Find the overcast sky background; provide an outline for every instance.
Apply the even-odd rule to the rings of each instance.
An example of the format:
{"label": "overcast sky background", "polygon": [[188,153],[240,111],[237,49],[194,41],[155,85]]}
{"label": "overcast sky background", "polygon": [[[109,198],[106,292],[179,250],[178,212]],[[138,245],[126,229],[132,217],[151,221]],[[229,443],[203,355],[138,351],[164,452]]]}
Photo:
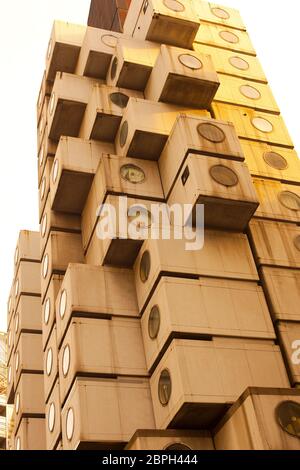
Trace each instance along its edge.
{"label": "overcast sky background", "polygon": [[[19,229],[38,230],[37,156],[36,151],[36,102],[45,63],[45,56],[53,20],[58,19],[75,23],[86,24],[91,0],[15,0],[11,2],[1,2],[0,55],[0,74],[1,78],[0,97],[1,166],[0,203],[1,216],[0,271],[0,330],[6,330],[6,306],[13,275],[13,258]],[[297,111],[300,107],[299,75],[300,70],[299,51],[299,20],[300,6],[298,0],[287,0],[283,3],[270,0],[226,0],[220,4],[239,9],[280,108],[296,148],[300,150],[299,118]]]}

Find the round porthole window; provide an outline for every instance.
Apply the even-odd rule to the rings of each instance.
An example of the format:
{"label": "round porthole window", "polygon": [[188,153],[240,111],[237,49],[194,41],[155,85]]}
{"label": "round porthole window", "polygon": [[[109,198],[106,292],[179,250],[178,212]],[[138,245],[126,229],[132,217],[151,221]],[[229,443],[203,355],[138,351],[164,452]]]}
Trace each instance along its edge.
{"label": "round porthole window", "polygon": [[271,152],[265,152],[263,156],[264,159],[267,164],[273,168],[279,170],[283,170],[287,168],[288,164],[285,158],[281,155],[279,153],[270,151]]}
{"label": "round porthole window", "polygon": [[101,42],[107,46],[112,48],[116,47],[118,39],[116,36],[109,34],[105,34],[101,36]]}
{"label": "round porthole window", "polygon": [[171,396],[172,388],[171,378],[168,370],[164,369],[161,374],[158,385],[158,394],[160,403],[164,406],[166,406],[169,402]]}
{"label": "round porthole window", "polygon": [[145,251],[142,257],[140,264],[140,278],[143,283],[144,283],[148,280],[150,272],[151,266],[151,262],[150,255],[149,251]]}
{"label": "round porthole window", "polygon": [[15,333],[17,334],[19,327],[19,313],[17,313],[15,321]]}
{"label": "round porthole window", "polygon": [[265,119],[260,117],[256,117],[252,119],[252,125],[258,130],[265,133],[269,133],[273,131],[273,127],[272,123]]}
{"label": "round porthole window", "polygon": [[16,450],[19,451],[21,450],[21,441],[20,437],[17,437],[16,442]]}
{"label": "round porthole window", "polygon": [[153,339],[157,338],[159,332],[160,326],[160,312],[159,307],[156,305],[152,307],[149,317],[148,324],[148,330],[149,336],[152,340]]}
{"label": "round porthole window", "polygon": [[280,403],[276,409],[276,415],[277,421],[283,430],[292,436],[300,438],[300,404],[296,402],[290,401],[285,401]]}
{"label": "round porthole window", "polygon": [[278,197],[281,204],[285,207],[291,210],[295,211],[299,211],[300,209],[300,198],[297,194],[290,191],[282,191],[279,195]]}
{"label": "round porthole window", "polygon": [[189,447],[181,443],[175,443],[166,447],[166,450],[169,451],[176,451],[181,450],[185,451],[189,451],[193,450]]}
{"label": "round porthole window", "polygon": [[120,146],[123,148],[125,145],[127,140],[129,127],[128,126],[128,122],[126,121],[124,121],[121,128],[120,133],[120,139],[119,137],[120,142]]}
{"label": "round porthole window", "polygon": [[42,167],[44,159],[44,148],[42,145],[42,147],[39,154],[39,163],[40,167]]}
{"label": "round porthole window", "polygon": [[66,290],[63,290],[61,294],[59,306],[59,311],[61,319],[63,319],[65,315],[66,311],[67,303],[67,294]]}
{"label": "round porthole window", "polygon": [[53,165],[52,178],[53,183],[55,184],[56,181],[58,176],[59,165],[59,161],[57,160],[56,159]]}
{"label": "round porthole window", "polygon": [[16,354],[15,359],[15,371],[17,372],[19,368],[19,360],[20,362],[19,350]]}
{"label": "round porthole window", "polygon": [[211,9],[212,13],[217,17],[225,20],[230,18],[230,14],[226,11],[223,9],[216,7]]}
{"label": "round porthole window", "polygon": [[42,201],[45,195],[46,185],[46,179],[47,178],[43,177],[41,185],[40,194],[40,198]]}
{"label": "round porthole window", "polygon": [[242,95],[249,99],[256,100],[261,98],[261,95],[259,91],[255,88],[251,86],[247,85],[242,85],[239,89]]}
{"label": "round porthole window", "polygon": [[118,60],[117,57],[115,57],[112,59],[112,63],[110,72],[111,80],[114,80],[116,76],[118,64]]}
{"label": "round porthole window", "polygon": [[249,69],[249,64],[246,60],[241,58],[237,56],[234,56],[229,58],[229,63],[234,67],[240,70],[244,70],[244,71]]}
{"label": "round porthole window", "polygon": [[176,12],[182,12],[185,10],[185,6],[180,2],[176,0],[163,0],[163,4],[169,9]]}
{"label": "round porthole window", "polygon": [[45,279],[47,277],[49,265],[49,256],[47,253],[44,257],[43,264],[43,278]]}
{"label": "round porthole window", "polygon": [[222,143],[225,139],[226,138],[225,134],[222,129],[215,125],[211,123],[202,123],[197,126],[197,130],[200,135],[200,136],[209,141],[215,143]]}
{"label": "round porthole window", "polygon": [[8,347],[10,348],[12,344],[12,333],[10,329],[8,332]]}
{"label": "round porthole window", "polygon": [[70,366],[70,346],[68,345],[66,345],[64,349],[63,356],[63,365],[62,363],[63,370],[63,374],[65,378],[68,374]]}
{"label": "round porthole window", "polygon": [[40,108],[42,104],[42,96],[43,98],[42,88],[39,93],[38,102],[38,107]]}
{"label": "round porthole window", "polygon": [[73,437],[75,421],[74,414],[74,412],[72,408],[69,408],[66,419],[66,430],[67,438],[70,442],[72,438]]}
{"label": "round porthole window", "polygon": [[14,259],[15,265],[17,265],[19,257],[19,250],[18,245],[15,250],[15,255]]}
{"label": "round porthole window", "polygon": [[300,235],[298,235],[294,240],[294,244],[296,248],[296,249],[300,251]]}
{"label": "round porthole window", "polygon": [[221,38],[222,39],[227,42],[232,44],[236,44],[239,43],[239,37],[235,34],[232,32],[226,30],[220,32],[219,35]]}
{"label": "round porthole window", "polygon": [[54,110],[55,100],[55,93],[53,92],[51,96],[49,107],[49,111],[50,115],[52,115]]}
{"label": "round porthole window", "polygon": [[48,417],[48,428],[51,433],[53,432],[55,424],[55,404],[53,403],[51,403],[49,408]]}
{"label": "round porthole window", "polygon": [[146,177],[144,171],[139,167],[133,164],[125,164],[127,165],[123,165],[120,169],[120,172],[121,178],[133,184],[137,184],[142,183],[144,182]]}
{"label": "round porthole window", "polygon": [[41,234],[42,238],[44,238],[46,233],[47,225],[47,214],[45,213],[42,220],[41,227]]}
{"label": "round porthole window", "polygon": [[8,371],[8,381],[9,385],[11,383],[12,375],[12,368],[13,367],[9,366]]}
{"label": "round porthole window", "polygon": [[128,210],[127,217],[128,215],[128,222],[133,224],[137,226],[136,227],[141,229],[146,228],[151,226],[152,222],[152,216],[149,210],[148,211],[145,207],[138,205],[132,205]]}
{"label": "round porthole window", "polygon": [[44,124],[44,119],[42,116],[40,121],[39,128],[39,134],[42,135]]}
{"label": "round porthole window", "polygon": [[15,297],[17,297],[19,292],[19,280],[17,280],[15,286]]}
{"label": "round porthole window", "polygon": [[178,58],[179,62],[186,67],[191,69],[194,70],[198,70],[202,68],[203,66],[202,62],[196,57],[191,54],[180,54]]}
{"label": "round porthole window", "polygon": [[231,187],[237,185],[238,181],[238,177],[236,173],[231,169],[223,165],[215,165],[210,168],[210,174],[214,181],[224,186]]}
{"label": "round porthole window", "polygon": [[129,96],[123,93],[119,92],[114,92],[109,95],[109,97],[112,103],[117,106],[123,109],[124,107],[125,109],[128,103],[129,97]]}
{"label": "round porthole window", "polygon": [[47,352],[46,363],[46,370],[47,376],[50,376],[52,371],[53,361],[53,352],[52,348],[49,348]]}
{"label": "round porthole window", "polygon": [[47,298],[45,302],[44,311],[44,321],[45,325],[47,325],[49,321],[50,317],[50,313],[51,303],[50,298]]}
{"label": "round porthole window", "polygon": [[16,414],[18,414],[20,409],[20,394],[18,393],[17,392],[15,402],[15,406]]}

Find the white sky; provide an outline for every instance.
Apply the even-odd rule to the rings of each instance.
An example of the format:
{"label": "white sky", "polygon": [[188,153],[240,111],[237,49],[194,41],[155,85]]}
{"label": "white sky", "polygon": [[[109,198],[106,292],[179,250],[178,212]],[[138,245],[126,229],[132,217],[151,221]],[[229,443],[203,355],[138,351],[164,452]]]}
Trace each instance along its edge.
{"label": "white sky", "polygon": [[[53,20],[59,19],[75,23],[86,24],[91,0],[15,0],[11,2],[1,0],[0,9],[1,20],[0,37],[0,70],[1,84],[0,88],[1,170],[0,201],[1,220],[0,241],[0,330],[6,330],[6,305],[13,274],[13,257],[19,229],[38,230],[37,156],[36,151],[36,101],[44,67],[44,60]],[[224,0],[221,4],[239,9],[266,74],[294,142],[296,149],[300,149],[299,118],[296,110],[300,108],[299,16],[300,12],[299,0],[286,0],[282,2],[271,0]]]}

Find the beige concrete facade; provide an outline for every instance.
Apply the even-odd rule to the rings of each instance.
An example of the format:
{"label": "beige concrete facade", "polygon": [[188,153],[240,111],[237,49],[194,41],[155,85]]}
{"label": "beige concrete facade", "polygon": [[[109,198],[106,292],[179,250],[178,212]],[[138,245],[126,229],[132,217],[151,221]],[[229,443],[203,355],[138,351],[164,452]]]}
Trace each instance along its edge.
{"label": "beige concrete facade", "polygon": [[[51,35],[37,105],[38,176],[40,232],[20,232],[14,259],[14,276],[8,299],[7,402],[15,406],[8,448],[27,450],[123,449],[135,450],[300,450],[300,162],[239,11],[200,0],[131,0],[123,33],[55,21]],[[196,226],[197,203],[204,206],[204,245],[190,251],[186,239],[175,236],[190,221]],[[156,228],[156,239],[142,230],[136,238],[121,221],[121,195],[128,203],[125,221],[143,229]],[[105,237],[103,203],[116,215],[115,233]],[[155,225],[151,207],[167,203],[170,210],[158,229]],[[170,208],[187,206],[183,220],[176,218]],[[169,239],[163,239],[166,227],[175,232]]]}

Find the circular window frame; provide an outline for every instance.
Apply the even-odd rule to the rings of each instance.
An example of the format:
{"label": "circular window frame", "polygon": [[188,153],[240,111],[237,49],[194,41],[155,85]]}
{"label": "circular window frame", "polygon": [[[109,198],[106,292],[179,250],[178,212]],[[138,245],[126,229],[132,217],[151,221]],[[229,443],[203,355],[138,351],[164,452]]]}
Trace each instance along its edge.
{"label": "circular window frame", "polygon": [[[260,132],[264,133],[265,134],[270,134],[274,131],[274,127],[272,123],[266,119],[262,117],[258,116],[255,117],[251,119],[251,123],[254,128]],[[263,130],[256,125],[255,122],[256,122],[259,121],[269,124],[271,128],[270,130]]]}
{"label": "circular window frame", "polygon": [[[70,370],[71,360],[71,349],[69,344],[68,344],[64,347],[62,361],[62,366],[63,376],[66,378]],[[65,367],[65,354],[67,350],[68,352],[68,364],[66,369]]]}
{"label": "circular window frame", "polygon": [[52,347],[50,347],[49,349],[48,347],[46,358],[46,374],[49,378],[51,376],[53,368],[53,362],[54,356]]}
{"label": "circular window frame", "polygon": [[299,251],[300,251],[300,235],[297,235],[294,239],[293,241],[294,243],[295,248]]}
{"label": "circular window frame", "polygon": [[[74,409],[71,407],[70,407],[67,412],[66,417],[66,436],[69,442],[70,441],[71,441],[74,435],[75,425],[75,416]],[[72,414],[72,431],[70,435],[68,431],[69,429],[69,417],[71,412]]]}
{"label": "circular window frame", "polygon": [[[229,58],[228,61],[231,66],[238,70],[245,71],[249,70],[250,66],[250,64],[244,59],[238,56],[233,56]],[[247,65],[245,66],[247,67],[240,67],[233,63],[232,61],[233,59],[237,59]]]}
{"label": "circular window frame", "polygon": [[55,98],[56,98],[55,92],[53,91],[51,95],[49,106],[49,113],[51,117],[54,111]]}
{"label": "circular window frame", "polygon": [[[176,13],[182,13],[184,12],[186,8],[185,8],[184,4],[177,0],[163,0],[163,3],[166,8]],[[168,5],[168,3],[169,1],[174,2],[174,7],[176,4],[181,7],[178,9],[172,7]]]}
{"label": "circular window frame", "polygon": [[[101,41],[104,45],[113,49],[117,46],[118,41],[118,37],[111,34],[103,34],[100,39],[101,39]],[[113,39],[114,44],[110,44],[109,41],[106,41],[106,37],[107,38]]]}
{"label": "circular window frame", "polygon": [[121,109],[125,109],[127,106],[130,97],[124,93],[120,92],[113,92],[109,94],[109,98],[110,100],[113,104]]}
{"label": "circular window frame", "polygon": [[19,294],[19,279],[17,279],[15,285],[15,298],[17,298]]}
{"label": "circular window frame", "polygon": [[17,334],[19,329],[19,324],[20,316],[18,311],[16,315],[15,326],[15,334]]}
{"label": "circular window frame", "polygon": [[[197,131],[200,136],[201,137],[207,141],[215,144],[219,144],[223,143],[226,139],[226,135],[225,132],[221,128],[214,124],[209,122],[203,122],[197,125]],[[202,129],[208,129],[206,128],[216,129],[218,133],[219,132],[222,137],[218,138],[217,137],[213,138],[207,136],[205,132],[202,131]]]}
{"label": "circular window frame", "polygon": [[[141,258],[139,270],[140,280],[145,284],[149,278],[151,270],[151,256],[149,251],[147,249],[143,254]],[[147,259],[146,264],[147,262],[147,268],[144,269],[143,264],[143,260]]]}
{"label": "circular window frame", "polygon": [[[248,99],[255,101],[257,101],[261,99],[261,93],[258,89],[253,86],[248,84],[244,84],[239,87],[239,91],[241,94],[243,96]],[[252,97],[249,95],[248,95],[243,91],[245,88],[250,89],[257,93],[257,95],[256,97]]]}
{"label": "circular window frame", "polygon": [[20,355],[19,351],[17,351],[15,359],[15,369],[16,373],[18,372],[20,364]]}
{"label": "circular window frame", "polygon": [[[128,182],[132,184],[142,184],[144,183],[146,179],[146,175],[143,169],[138,166],[134,164],[130,163],[131,164],[125,164],[120,167],[120,175],[123,180]],[[141,181],[134,181],[130,180],[130,177],[125,176],[124,173],[127,172],[127,174],[131,171],[129,170],[133,170],[141,174],[143,176],[142,177]]]}
{"label": "circular window frame", "polygon": [[[239,183],[239,178],[236,172],[230,168],[223,164],[218,164],[210,167],[209,172],[210,176],[216,183],[228,188],[231,188],[237,186]],[[233,175],[235,179],[235,182],[230,184],[227,184],[218,179],[213,173],[216,168],[221,169],[225,169],[225,171],[229,174]]]}
{"label": "circular window frame", "polygon": [[48,274],[49,266],[49,257],[48,253],[46,253],[43,260],[43,278],[46,279]]}
{"label": "circular window frame", "polygon": [[[283,171],[287,169],[288,167],[288,162],[283,155],[282,155],[277,152],[272,151],[268,151],[263,153],[263,158],[266,164],[272,168],[278,171]],[[276,155],[276,157],[280,157],[281,161],[285,164],[283,165],[285,166],[277,167],[268,160],[268,155],[269,157],[272,155]]]}
{"label": "circular window frame", "polygon": [[122,125],[120,129],[119,142],[121,148],[123,148],[126,144],[128,136],[129,131],[129,127],[128,122],[129,121],[125,120]]}
{"label": "circular window frame", "polygon": [[[189,53],[183,53],[185,54],[180,54],[178,57],[178,61],[185,67],[195,71],[203,68],[203,64],[201,60],[195,56]],[[197,66],[191,66],[184,62],[184,58],[186,57],[191,58],[196,61],[197,61],[199,65]]]}
{"label": "circular window frame", "polygon": [[47,224],[48,222],[47,217],[47,213],[45,213],[42,219],[41,226],[41,234],[42,238],[44,238],[46,234],[47,228]]}
{"label": "circular window frame", "polygon": [[47,325],[49,324],[51,309],[51,301],[49,297],[48,297],[45,302],[44,309],[44,321],[45,325]]}
{"label": "circular window frame", "polygon": [[46,187],[46,177],[44,176],[41,183],[40,195],[40,199],[43,200],[45,195]]}
{"label": "circular window frame", "polygon": [[[64,319],[66,313],[67,307],[67,292],[65,288],[61,293],[60,297],[59,306],[59,314],[61,319]],[[62,307],[63,304],[63,309]]]}
{"label": "circular window frame", "polygon": [[[148,320],[148,334],[151,340],[156,340],[159,334],[161,323],[161,316],[159,307],[156,303],[151,309]],[[154,323],[155,324],[154,331],[153,333],[153,323]],[[151,319],[153,322],[151,326]],[[156,314],[156,318],[152,318],[155,316]]]}
{"label": "circular window frame", "polygon": [[[281,205],[288,209],[294,212],[296,212],[300,211],[300,197],[299,195],[288,190],[283,190],[285,191],[281,191],[278,195],[278,199]],[[299,207],[298,209],[293,208],[291,207],[283,200],[284,196],[290,196],[296,200],[294,201],[298,201]]]}
{"label": "circular window frame", "polygon": [[[48,416],[48,429],[50,433],[53,433],[55,427],[56,419],[56,409],[55,404],[56,403],[52,402],[49,407]],[[53,414],[51,414],[51,412],[53,409]],[[51,417],[53,421],[51,423]]]}
{"label": "circular window frame", "polygon": [[[231,15],[224,9],[220,7],[212,7],[211,10],[212,14],[216,17],[222,20],[229,20],[231,17]],[[225,15],[225,16],[218,15],[216,12],[216,10],[221,12],[226,14]]]}
{"label": "circular window frame", "polygon": [[[158,383],[158,396],[160,404],[164,407],[166,407],[169,403],[171,398],[172,392],[172,382],[171,375],[169,369],[166,368],[162,370],[160,376]],[[167,373],[169,380],[170,389],[168,397],[167,396],[166,400],[162,400],[162,396],[161,385],[162,377],[164,373]]]}
{"label": "circular window frame", "polygon": [[21,450],[21,440],[19,435],[16,440],[16,450],[19,451]]}
{"label": "circular window frame", "polygon": [[112,59],[110,71],[110,78],[113,82],[115,79],[117,74],[118,64],[118,57],[116,56],[115,55]]}
{"label": "circular window frame", "polygon": [[288,404],[292,404],[297,406],[298,408],[299,406],[299,419],[300,417],[300,404],[292,400],[284,400],[276,406],[274,414],[275,414],[275,419],[277,423],[284,432],[293,437],[297,439],[300,439],[300,433],[299,436],[290,432],[285,428],[281,422],[279,415],[279,409],[285,405]]}
{"label": "circular window frame", "polygon": [[[169,443],[164,449],[166,451],[172,452],[173,451],[189,451],[189,452],[193,451],[193,449],[185,444],[181,442],[171,442],[173,443]],[[178,447],[181,446],[185,448],[183,449],[171,449],[171,447]]]}
{"label": "circular window frame", "polygon": [[58,176],[59,168],[59,163],[58,159],[55,159],[54,164],[53,162],[52,179],[53,184],[55,184],[57,180]]}
{"label": "circular window frame", "polygon": [[[240,42],[240,38],[236,34],[231,31],[225,30],[223,30],[219,32],[219,36],[221,39],[229,44],[233,44],[235,45],[239,43]],[[226,37],[225,39],[226,35],[231,36],[231,37],[237,39],[233,41],[232,41],[227,38]]]}
{"label": "circular window frame", "polygon": [[20,409],[20,395],[19,391],[16,395],[15,402],[15,407],[16,413],[18,416]]}

